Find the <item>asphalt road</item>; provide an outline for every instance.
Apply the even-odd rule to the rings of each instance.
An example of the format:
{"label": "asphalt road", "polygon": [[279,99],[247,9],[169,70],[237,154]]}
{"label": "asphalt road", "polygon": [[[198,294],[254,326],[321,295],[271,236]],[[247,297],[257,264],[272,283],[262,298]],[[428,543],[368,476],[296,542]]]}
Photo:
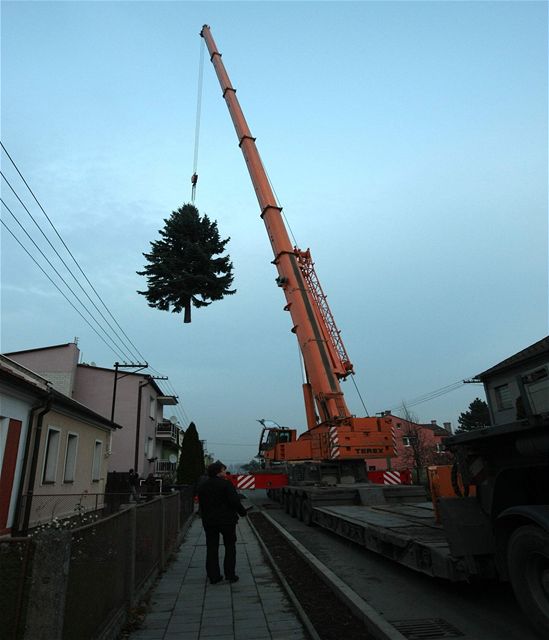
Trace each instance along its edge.
{"label": "asphalt road", "polygon": [[458,631],[462,640],[540,640],[539,636],[530,627],[515,600],[510,585],[493,582],[472,584],[453,583],[428,577],[402,566],[317,527],[309,527],[286,514],[278,504],[268,500],[264,491],[250,491],[245,493],[250,502],[262,507],[293,536],[390,622],[395,621],[426,619],[442,619]]}

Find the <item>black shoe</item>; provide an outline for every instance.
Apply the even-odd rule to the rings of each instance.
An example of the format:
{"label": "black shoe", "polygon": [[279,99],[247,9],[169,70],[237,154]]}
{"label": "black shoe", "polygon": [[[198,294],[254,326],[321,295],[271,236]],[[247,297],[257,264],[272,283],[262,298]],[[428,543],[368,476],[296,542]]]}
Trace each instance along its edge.
{"label": "black shoe", "polygon": [[230,583],[234,583],[238,581],[239,581],[239,576],[235,575],[231,576],[226,576],[226,578]]}
{"label": "black shoe", "polygon": [[210,584],[215,585],[213,584],[217,584],[223,580],[223,578],[224,577],[220,576],[216,578],[210,578]]}

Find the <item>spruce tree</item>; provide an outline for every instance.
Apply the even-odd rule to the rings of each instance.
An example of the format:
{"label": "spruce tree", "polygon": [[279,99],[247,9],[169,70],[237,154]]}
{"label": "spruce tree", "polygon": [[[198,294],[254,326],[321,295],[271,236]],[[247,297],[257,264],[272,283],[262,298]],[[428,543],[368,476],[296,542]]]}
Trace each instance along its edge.
{"label": "spruce tree", "polygon": [[147,290],[137,292],[146,297],[149,306],[179,314],[184,309],[184,323],[191,323],[191,305],[197,308],[208,306],[212,302],[235,293],[236,289],[230,289],[233,281],[233,266],[229,255],[220,257],[230,239],[221,240],[216,221],[210,221],[207,215],[201,216],[193,204],[185,204],[171,214],[170,219],[164,219],[165,227],[158,231],[162,239],[151,242],[151,252],[142,254],[148,261],[143,270],[136,273],[147,277]]}
{"label": "spruce tree", "polygon": [[184,435],[182,445],[178,468],[177,469],[177,483],[182,484],[195,485],[199,478],[205,473],[204,456],[203,446],[199,438],[195,423],[191,422]]}
{"label": "spruce tree", "polygon": [[462,412],[458,418],[459,427],[456,432],[466,432],[486,426],[490,426],[491,422],[489,410],[487,403],[479,398],[477,398],[470,403],[468,411]]}

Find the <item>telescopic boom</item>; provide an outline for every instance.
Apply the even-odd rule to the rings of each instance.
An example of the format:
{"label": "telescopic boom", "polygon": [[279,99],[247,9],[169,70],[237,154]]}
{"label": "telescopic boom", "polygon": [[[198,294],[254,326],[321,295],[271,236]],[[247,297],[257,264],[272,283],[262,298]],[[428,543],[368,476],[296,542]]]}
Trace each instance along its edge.
{"label": "telescopic boom", "polygon": [[309,251],[302,251],[292,245],[281,214],[282,209],[277,202],[272,190],[253,137],[250,131],[212,35],[208,25],[204,25],[200,35],[204,38],[235,128],[240,146],[255,190],[274,255],[273,262],[278,270],[277,285],[283,289],[287,303],[284,309],[290,312],[293,324],[292,332],[296,334],[304,361],[308,382],[304,387],[307,421],[309,429],[320,423],[334,423],[351,416],[345,402],[339,381],[354,372],[317,277]]}

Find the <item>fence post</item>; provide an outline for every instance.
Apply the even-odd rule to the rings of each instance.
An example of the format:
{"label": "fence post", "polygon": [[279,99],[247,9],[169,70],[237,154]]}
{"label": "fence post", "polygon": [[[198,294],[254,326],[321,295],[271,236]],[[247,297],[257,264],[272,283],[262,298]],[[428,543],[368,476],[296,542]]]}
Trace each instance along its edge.
{"label": "fence post", "polygon": [[129,521],[128,524],[128,544],[126,548],[127,555],[126,560],[127,573],[126,577],[127,591],[126,600],[130,608],[135,605],[135,567],[136,559],[137,537],[137,505],[133,503],[129,505],[128,514]]}
{"label": "fence post", "polygon": [[165,549],[166,545],[166,511],[165,498],[162,494],[160,496],[161,515],[160,522],[160,539],[161,543],[160,554],[160,568],[162,572],[166,568],[166,553]]}
{"label": "fence post", "polygon": [[35,547],[33,558],[32,574],[23,640],[62,640],[66,597],[69,573],[71,546],[71,532],[64,530],[50,530],[38,534],[33,538]]}

